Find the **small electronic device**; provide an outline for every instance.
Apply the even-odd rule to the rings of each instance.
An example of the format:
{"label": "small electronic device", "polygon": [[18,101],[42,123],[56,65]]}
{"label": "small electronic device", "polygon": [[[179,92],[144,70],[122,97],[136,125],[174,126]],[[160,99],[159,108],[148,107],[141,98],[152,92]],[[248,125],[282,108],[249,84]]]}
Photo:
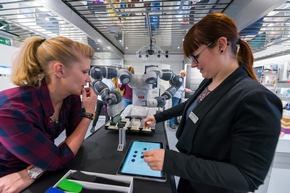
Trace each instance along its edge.
{"label": "small electronic device", "polygon": [[143,152],[145,151],[157,149],[162,149],[163,147],[163,143],[159,142],[137,141],[132,141],[127,152],[126,153],[119,168],[117,172],[117,175],[123,175],[132,176],[135,178],[154,181],[165,182],[166,180],[166,174],[160,171],[152,170],[144,160],[143,157]]}

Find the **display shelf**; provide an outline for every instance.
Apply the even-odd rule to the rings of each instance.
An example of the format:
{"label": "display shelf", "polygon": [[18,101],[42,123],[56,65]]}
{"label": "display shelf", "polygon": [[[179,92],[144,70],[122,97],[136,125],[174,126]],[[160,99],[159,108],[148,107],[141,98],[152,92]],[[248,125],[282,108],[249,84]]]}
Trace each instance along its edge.
{"label": "display shelf", "polygon": [[288,80],[284,81],[279,81],[276,83],[276,87],[281,88],[290,88],[290,81]]}
{"label": "display shelf", "polygon": [[[277,147],[276,152],[289,153],[290,153],[290,133],[289,135],[286,131],[290,130],[290,129],[286,129],[290,126],[287,123],[290,118],[290,111],[285,109],[283,109],[283,119],[281,121],[281,136],[280,134],[279,141]],[[284,123],[283,121],[284,118]]]}
{"label": "display shelf", "polygon": [[290,110],[283,109],[283,117],[290,118]]}
{"label": "display shelf", "polygon": [[287,96],[277,93],[275,94],[283,101],[289,102],[288,101],[290,102],[290,96]]}
{"label": "display shelf", "polygon": [[276,84],[278,80],[279,75],[279,71],[272,70],[268,69],[264,69],[262,72],[262,76],[260,77],[260,81],[265,87],[273,92],[275,92]]}
{"label": "display shelf", "polygon": [[279,138],[278,144],[277,145],[276,152],[285,153],[290,153],[290,134],[285,134],[283,132]]}
{"label": "display shelf", "polygon": [[275,86],[275,91],[274,91],[275,93],[282,101],[286,102],[290,101],[290,98],[288,89],[290,89],[290,81],[286,80],[287,81],[278,81]]}
{"label": "display shelf", "polygon": [[267,89],[275,93],[276,89],[276,87],[271,85],[264,85]]}
{"label": "display shelf", "polygon": [[278,71],[266,70],[263,71],[263,76],[271,76],[269,75],[274,76],[278,75]]}

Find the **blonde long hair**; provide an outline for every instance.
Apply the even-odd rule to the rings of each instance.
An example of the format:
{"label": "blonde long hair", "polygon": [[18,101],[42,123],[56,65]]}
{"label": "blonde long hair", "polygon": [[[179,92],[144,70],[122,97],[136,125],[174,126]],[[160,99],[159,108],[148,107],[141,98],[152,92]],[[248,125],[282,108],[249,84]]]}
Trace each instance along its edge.
{"label": "blonde long hair", "polygon": [[113,77],[115,78],[112,78],[112,82],[116,90],[117,88],[118,90],[119,81],[117,77]]}
{"label": "blonde long hair", "polygon": [[94,54],[94,50],[89,46],[85,44],[75,41],[65,37],[60,36],[55,38],[47,39],[43,39],[39,37],[31,37],[26,39],[19,52],[12,65],[12,74],[11,78],[13,83],[18,86],[32,86],[36,87],[40,86],[41,80],[49,75],[48,64],[52,61],[59,61],[68,68],[74,62],[80,62],[80,56],[84,56],[90,58],[92,58]]}
{"label": "blonde long hair", "polygon": [[131,66],[127,66],[125,69],[129,71],[130,73],[134,74],[135,72],[134,68],[130,65]]}

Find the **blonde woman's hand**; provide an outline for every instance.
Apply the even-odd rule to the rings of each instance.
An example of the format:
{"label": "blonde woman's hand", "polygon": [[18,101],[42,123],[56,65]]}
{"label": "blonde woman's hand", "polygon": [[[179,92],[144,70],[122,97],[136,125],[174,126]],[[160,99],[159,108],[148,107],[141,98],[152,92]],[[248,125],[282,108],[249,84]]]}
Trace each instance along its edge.
{"label": "blonde woman's hand", "polygon": [[9,174],[0,178],[0,193],[19,193],[33,183],[35,180],[30,178],[27,172],[27,170],[23,170],[21,171]]}
{"label": "blonde woman's hand", "polygon": [[82,104],[86,111],[86,112],[90,113],[94,113],[95,112],[95,108],[97,100],[97,96],[91,87],[87,88],[83,88],[82,91]]}

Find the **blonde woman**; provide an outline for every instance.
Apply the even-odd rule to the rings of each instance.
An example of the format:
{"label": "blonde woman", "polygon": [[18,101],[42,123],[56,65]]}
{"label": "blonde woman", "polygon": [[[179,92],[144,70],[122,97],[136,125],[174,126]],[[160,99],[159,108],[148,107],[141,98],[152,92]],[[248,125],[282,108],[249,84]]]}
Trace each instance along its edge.
{"label": "blonde woman", "polygon": [[[13,82],[17,87],[0,92],[0,184],[0,193],[19,192],[28,186],[45,171],[50,171],[62,169],[68,166],[78,151],[82,143],[90,123],[93,118],[97,97],[91,88],[85,89],[86,84],[91,81],[89,75],[91,60],[94,54],[94,50],[89,46],[64,37],[57,37],[50,39],[42,39],[39,37],[30,37],[24,43],[13,65],[13,71],[12,78]],[[57,146],[54,143],[54,139],[60,135],[65,129],[67,137],[61,145]]]}

